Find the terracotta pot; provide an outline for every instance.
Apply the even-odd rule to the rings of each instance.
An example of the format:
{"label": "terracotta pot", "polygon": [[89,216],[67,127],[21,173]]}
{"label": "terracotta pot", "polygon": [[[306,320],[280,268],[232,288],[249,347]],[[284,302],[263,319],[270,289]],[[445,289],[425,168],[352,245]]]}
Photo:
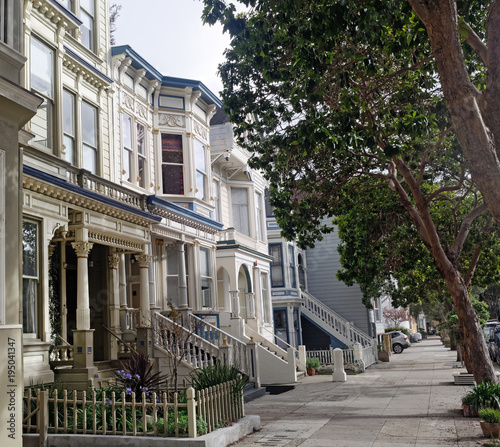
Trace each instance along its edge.
{"label": "terracotta pot", "polygon": [[309,376],[314,376],[315,374],[315,369],[309,368],[307,368],[307,372]]}
{"label": "terracotta pot", "polygon": [[486,437],[493,438],[499,438],[500,436],[500,423],[489,423],[482,421],[480,421],[481,428],[484,436]]}
{"label": "terracotta pot", "polygon": [[475,406],[471,406],[466,404],[463,404],[462,407],[464,416],[467,417],[477,417],[478,415],[478,410]]}

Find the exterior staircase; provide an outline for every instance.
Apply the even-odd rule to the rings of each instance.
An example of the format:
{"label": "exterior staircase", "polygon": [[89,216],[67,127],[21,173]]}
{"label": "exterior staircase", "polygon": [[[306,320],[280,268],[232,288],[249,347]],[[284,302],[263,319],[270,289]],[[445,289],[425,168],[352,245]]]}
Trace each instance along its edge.
{"label": "exterior staircase", "polygon": [[372,346],[376,343],[374,339],[339,315],[315,297],[306,292],[302,292],[302,306],[301,310],[302,314],[308,318],[316,325],[350,348],[352,348],[355,343],[359,343],[364,347]]}

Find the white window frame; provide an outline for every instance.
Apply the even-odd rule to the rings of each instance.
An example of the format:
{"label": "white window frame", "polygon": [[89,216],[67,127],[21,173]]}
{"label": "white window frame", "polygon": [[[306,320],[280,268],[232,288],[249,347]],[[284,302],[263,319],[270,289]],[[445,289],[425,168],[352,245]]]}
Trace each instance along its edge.
{"label": "white window frame", "polygon": [[263,242],[264,240],[264,231],[262,201],[262,196],[259,192],[255,192],[255,197],[256,219],[256,237],[258,241]]}
{"label": "white window frame", "polygon": [[[213,282],[212,250],[207,247],[200,247],[200,281],[201,303],[202,309],[212,309],[214,306],[212,286]],[[204,271],[203,266],[203,260],[202,253],[206,253],[206,271]],[[206,286],[204,289],[204,281]]]}
{"label": "white window frame", "polygon": [[[65,159],[73,165],[77,166],[77,155],[78,153],[77,148],[76,127],[77,121],[76,114],[77,98],[75,93],[67,89],[63,89],[63,120],[62,124],[63,140],[63,148]],[[72,129],[69,129],[66,125],[66,118],[69,114],[71,116],[72,124]],[[66,104],[65,97],[71,98],[72,102],[70,108],[66,108]],[[68,148],[68,142],[71,142],[72,148]]]}
{"label": "white window frame", "polygon": [[89,35],[90,33],[88,44],[83,40],[84,32],[84,26],[82,22],[81,28],[81,42],[85,47],[94,52],[96,44],[95,45],[96,37],[95,39],[96,22],[95,18],[96,14],[96,6],[94,0],[88,0],[90,5],[93,10],[92,11],[88,10],[89,9],[82,5],[83,1],[79,0],[79,18],[83,23],[84,19],[84,16],[90,19],[91,27],[89,30]]}
{"label": "white window frame", "polygon": [[[195,196],[201,200],[206,201],[209,196],[208,189],[208,174],[209,170],[207,166],[208,153],[208,148],[206,144],[199,140],[195,138],[193,143],[194,149],[195,175]],[[200,154],[202,155],[202,160],[198,159]]]}
{"label": "white window frame", "polygon": [[[54,148],[54,113],[55,109],[54,105],[55,89],[55,50],[35,35],[31,35],[30,42],[30,82],[31,90],[44,99],[43,103],[39,107],[36,115],[31,119],[32,128],[40,118],[44,108],[46,111],[45,123],[47,124],[40,126],[46,128],[47,134],[45,140],[37,140],[37,137],[42,137],[46,135],[36,135],[33,141],[41,146],[43,146],[52,152]],[[49,66],[50,71],[49,75],[50,79],[50,92],[36,85],[35,79],[37,70],[41,68],[39,63],[36,63],[33,58],[34,49],[38,44],[40,49],[47,50],[47,54],[50,54]],[[37,132],[32,129],[34,133]]]}
{"label": "white window frame", "polygon": [[[81,152],[82,168],[87,170],[93,174],[98,175],[99,173],[99,108],[92,103],[86,100],[82,100],[80,105],[81,113]],[[87,137],[87,134],[84,128],[84,114],[85,106],[91,110],[95,111],[94,129],[94,141],[90,141]],[[93,151],[95,165],[89,169],[88,161],[86,161],[86,156],[90,151]]]}
{"label": "white window frame", "polygon": [[[41,258],[40,247],[41,249],[40,240],[40,222],[26,218],[24,218],[22,223],[23,227],[25,222],[36,226],[36,244],[35,263],[36,261],[35,270],[35,275],[29,275],[25,274],[24,264],[22,270],[22,295],[23,317],[23,337],[30,338],[36,338],[39,330],[39,315],[40,309],[39,305],[40,291],[40,262]],[[29,307],[25,300],[25,279],[34,282],[35,289],[35,293],[33,307],[32,323],[34,326],[34,331],[25,331],[25,318],[27,317],[25,308]],[[22,253],[24,262],[24,233],[23,236],[23,248]]]}
{"label": "white window frame", "polygon": [[220,183],[217,179],[213,179],[212,183],[214,207],[214,220],[220,222],[221,222],[220,201]]}
{"label": "white window frame", "polygon": [[[249,188],[234,186],[230,186],[231,196],[231,207],[232,225],[235,230],[246,236],[251,236],[250,216],[249,197]],[[240,190],[245,191],[246,203],[238,204],[240,203],[235,203],[234,199],[236,198],[235,190]],[[242,212],[245,208],[246,206],[246,213]]]}
{"label": "white window frame", "polygon": [[[160,137],[161,161],[160,167],[161,191],[163,195],[184,195],[186,191],[186,178],[185,165],[186,161],[185,150],[185,146],[184,135],[176,133],[161,132]],[[163,135],[168,136],[175,136],[180,138],[181,146],[182,162],[163,161]],[[163,172],[164,166],[175,166],[179,167],[182,174],[181,184],[181,188],[180,192],[165,192],[164,171]]]}

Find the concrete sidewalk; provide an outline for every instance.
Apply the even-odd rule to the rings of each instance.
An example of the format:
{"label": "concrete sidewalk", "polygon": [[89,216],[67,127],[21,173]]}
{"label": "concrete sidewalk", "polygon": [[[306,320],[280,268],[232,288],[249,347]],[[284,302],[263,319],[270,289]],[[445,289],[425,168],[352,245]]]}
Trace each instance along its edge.
{"label": "concrete sidewalk", "polygon": [[285,446],[290,447],[363,447],[454,446],[467,447],[487,445],[489,441],[483,437],[478,419],[462,417],[461,399],[468,387],[453,385],[452,373],[465,370],[452,367],[456,359],[456,354],[443,347],[438,338],[430,338],[412,346],[399,355],[392,355],[389,363],[379,363],[367,369],[365,373],[357,375],[348,375],[346,383],[333,383],[330,376],[307,377],[292,391],[275,396],[268,395],[245,405],[246,415],[260,415],[263,429],[232,445],[239,447]]}

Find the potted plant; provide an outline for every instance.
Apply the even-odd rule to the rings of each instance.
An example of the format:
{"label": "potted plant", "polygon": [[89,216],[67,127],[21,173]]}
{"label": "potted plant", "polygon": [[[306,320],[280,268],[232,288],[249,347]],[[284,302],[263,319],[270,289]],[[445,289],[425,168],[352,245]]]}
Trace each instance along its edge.
{"label": "potted plant", "polygon": [[315,370],[320,367],[321,364],[319,359],[314,357],[312,357],[306,359],[306,366],[307,372],[309,376],[314,376],[315,374]]}
{"label": "potted plant", "polygon": [[479,415],[482,419],[480,422],[481,428],[484,436],[491,438],[500,438],[500,411],[496,409],[492,408],[484,408],[479,411]]}
{"label": "potted plant", "polygon": [[500,410],[500,385],[486,382],[474,386],[463,396],[462,401],[464,416],[469,416],[473,417],[477,416],[479,409],[485,407],[493,407]]}

